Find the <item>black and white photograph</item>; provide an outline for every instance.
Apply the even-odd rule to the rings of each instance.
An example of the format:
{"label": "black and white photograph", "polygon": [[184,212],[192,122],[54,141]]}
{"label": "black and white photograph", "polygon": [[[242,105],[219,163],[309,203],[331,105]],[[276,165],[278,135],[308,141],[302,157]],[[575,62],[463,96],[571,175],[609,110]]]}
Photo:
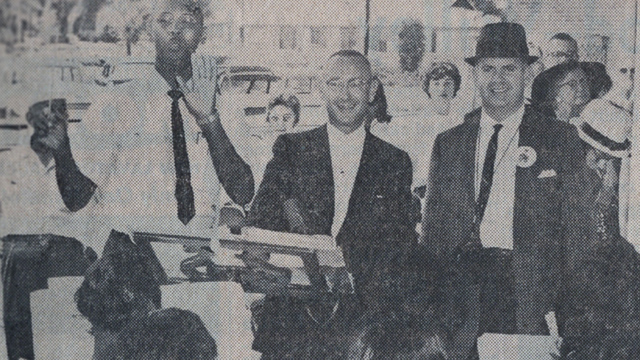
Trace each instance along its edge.
{"label": "black and white photograph", "polygon": [[640,52],[639,0],[0,0],[0,360],[635,360],[640,359],[640,150],[633,140],[640,135],[640,120],[633,109],[635,64]]}

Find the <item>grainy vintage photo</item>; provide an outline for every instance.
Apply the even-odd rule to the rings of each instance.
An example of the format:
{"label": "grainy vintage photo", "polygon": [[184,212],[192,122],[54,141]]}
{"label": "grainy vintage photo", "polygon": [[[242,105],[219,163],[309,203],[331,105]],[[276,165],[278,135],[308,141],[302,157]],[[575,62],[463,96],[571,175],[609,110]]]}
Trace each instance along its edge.
{"label": "grainy vintage photo", "polygon": [[1,283],[0,360],[126,360],[377,359],[474,360],[640,360],[640,151],[632,145],[640,127],[633,111],[635,60],[638,49],[638,0],[0,0],[0,195]]}

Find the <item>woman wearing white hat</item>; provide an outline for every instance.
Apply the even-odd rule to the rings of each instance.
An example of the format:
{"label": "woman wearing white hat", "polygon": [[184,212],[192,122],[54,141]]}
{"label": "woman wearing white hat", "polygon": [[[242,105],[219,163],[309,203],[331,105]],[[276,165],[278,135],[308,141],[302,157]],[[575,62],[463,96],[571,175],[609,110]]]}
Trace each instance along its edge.
{"label": "woman wearing white hat", "polygon": [[618,105],[606,99],[595,99],[583,111],[580,118],[573,119],[573,123],[577,126],[579,135],[585,144],[586,162],[587,167],[597,174],[599,181],[596,182],[599,189],[595,198],[596,216],[599,222],[597,231],[599,235],[608,237],[618,235],[625,236],[628,210],[629,162],[630,155],[632,118],[629,112]]}
{"label": "woman wearing white hat", "polygon": [[585,147],[586,161],[582,186],[587,189],[583,198],[573,200],[583,202],[593,222],[584,224],[583,228],[573,230],[586,232],[583,240],[589,242],[578,260],[574,258],[572,271],[567,274],[564,291],[563,348],[562,352],[566,360],[617,359],[636,359],[640,349],[640,344],[637,340],[640,333],[640,325],[637,321],[640,315],[640,303],[637,295],[640,288],[640,256],[625,238],[628,203],[629,167],[631,140],[631,116],[628,111],[610,100],[605,98],[594,100],[587,105],[580,117],[573,119]]}

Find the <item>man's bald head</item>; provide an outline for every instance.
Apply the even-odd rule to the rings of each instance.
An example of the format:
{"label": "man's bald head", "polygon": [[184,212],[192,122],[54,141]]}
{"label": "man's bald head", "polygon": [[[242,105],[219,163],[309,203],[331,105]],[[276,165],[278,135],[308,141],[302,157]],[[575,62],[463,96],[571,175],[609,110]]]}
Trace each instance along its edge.
{"label": "man's bald head", "polygon": [[369,104],[375,92],[375,85],[372,81],[372,75],[371,66],[367,58],[359,52],[351,50],[343,50],[331,55],[323,67],[321,88],[321,92],[326,103],[329,116],[329,122],[337,128],[346,133],[350,133],[361,126],[369,114]]}
{"label": "man's bald head", "polygon": [[361,53],[357,51],[353,50],[341,50],[331,55],[327,60],[325,64],[322,68],[325,74],[331,65],[337,62],[345,63],[346,62],[353,64],[357,67],[362,69],[369,73],[370,77],[372,72],[370,63],[367,57]]}

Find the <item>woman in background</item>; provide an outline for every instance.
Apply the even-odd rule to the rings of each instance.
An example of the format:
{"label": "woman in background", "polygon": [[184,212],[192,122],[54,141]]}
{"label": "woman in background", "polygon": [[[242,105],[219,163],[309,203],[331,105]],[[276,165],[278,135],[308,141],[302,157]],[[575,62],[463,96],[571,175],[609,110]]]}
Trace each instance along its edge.
{"label": "woman in background", "polygon": [[382,83],[376,79],[379,83],[378,90],[371,106],[373,122],[371,126],[371,133],[403,150],[409,154],[413,165],[413,186],[414,192],[418,197],[423,198],[425,193],[432,148],[436,137],[440,133],[458,124],[463,120],[458,111],[454,111],[453,101],[456,97],[461,85],[462,78],[456,66],[448,62],[437,62],[432,64],[423,79],[421,86],[428,99],[425,111],[409,116],[395,116],[391,122],[391,116],[386,113],[387,106]]}
{"label": "woman in background", "polygon": [[255,157],[252,162],[251,166],[256,185],[260,184],[268,162],[273,157],[272,148],[278,136],[287,133],[293,132],[299,122],[301,105],[298,99],[295,95],[287,95],[280,94],[271,100],[267,106],[267,112],[266,121],[268,128],[266,132],[260,135],[252,135],[252,140],[257,140],[254,152]]}
{"label": "woman in background", "polygon": [[561,121],[567,122],[571,119],[579,116],[584,107],[592,100],[590,81],[590,75],[587,71],[590,67],[579,62],[571,61],[557,65],[542,72],[534,79],[532,87],[531,100],[532,105],[544,114],[555,118]]}

